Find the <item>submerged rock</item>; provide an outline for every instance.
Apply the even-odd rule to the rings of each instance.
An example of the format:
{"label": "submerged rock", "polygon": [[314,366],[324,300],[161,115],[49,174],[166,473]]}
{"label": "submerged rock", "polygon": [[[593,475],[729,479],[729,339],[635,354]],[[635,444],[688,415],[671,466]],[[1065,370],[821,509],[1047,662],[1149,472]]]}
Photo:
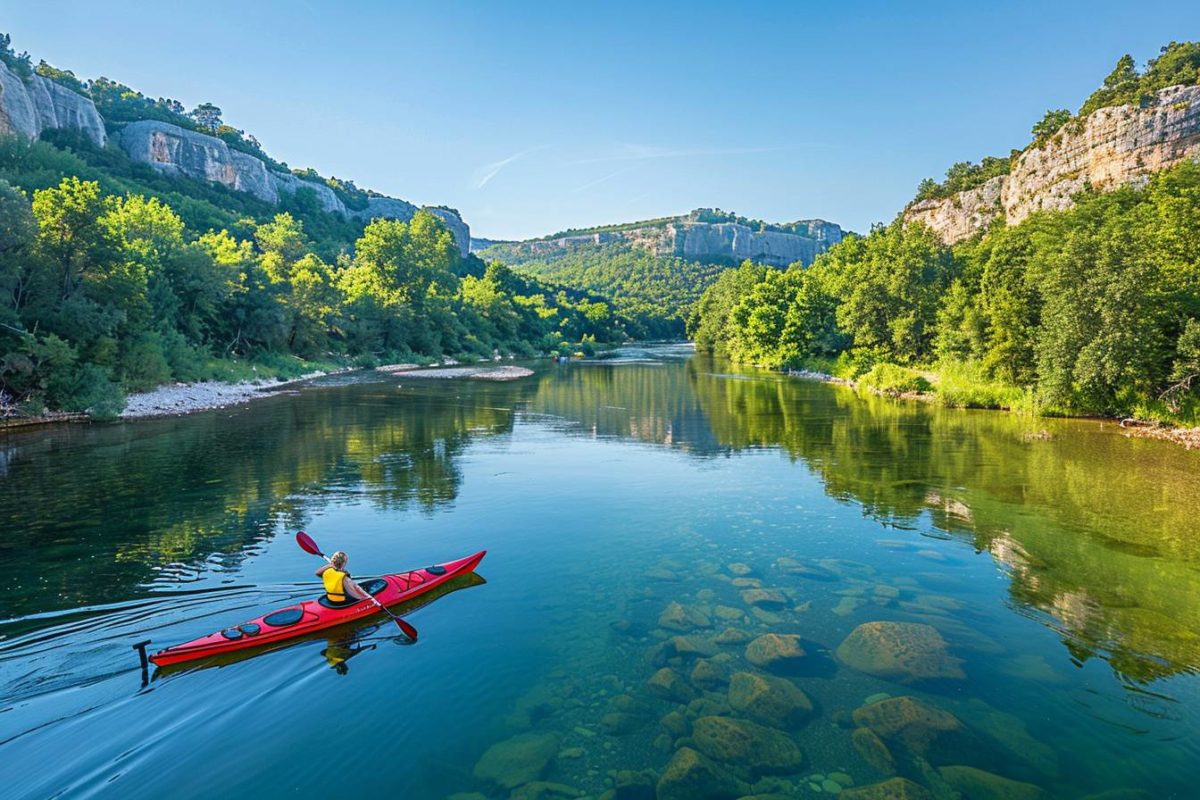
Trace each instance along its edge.
{"label": "submerged rock", "polygon": [[535,781],[524,785],[514,791],[510,796],[510,800],[554,800],[558,798],[575,798],[583,796],[583,792],[573,787],[563,784],[544,781]]}
{"label": "submerged rock", "polygon": [[650,663],[657,667],[665,666],[669,660],[676,658],[688,660],[716,655],[719,649],[712,640],[693,636],[685,636],[681,635],[672,637],[658,645],[650,651]]}
{"label": "submerged rock", "polygon": [[843,790],[839,797],[843,800],[934,800],[933,795],[926,789],[920,785],[904,778],[893,778],[884,782]]}
{"label": "submerged rock", "polygon": [[679,674],[668,667],[664,667],[651,676],[645,685],[645,690],[653,696],[662,699],[682,703],[687,703],[695,697],[695,692]]}
{"label": "submerged rock", "polygon": [[1052,748],[1032,736],[1023,721],[1015,715],[990,708],[979,714],[966,714],[968,720],[984,733],[991,737],[1004,749],[1011,760],[1024,762],[1041,775],[1051,778],[1058,777],[1060,770],[1058,755]]}
{"label": "submerged rock", "polygon": [[886,742],[897,744],[910,754],[927,758],[936,763],[953,763],[952,759],[970,753],[977,755],[982,749],[979,741],[955,715],[912,697],[905,696],[885,700],[856,709],[852,716],[855,724],[869,729]]}
{"label": "submerged rock", "polygon": [[556,714],[564,705],[564,696],[570,693],[564,687],[547,684],[538,684],[519,698],[515,704],[514,709],[505,720],[515,729],[530,729],[537,720]]}
{"label": "submerged rock", "polygon": [[613,791],[613,800],[655,800],[655,774],[649,770],[640,771],[626,770],[618,770],[614,776]]}
{"label": "submerged rock", "polygon": [[842,597],[832,610],[832,613],[838,616],[848,616],[868,602],[859,597]]}
{"label": "submerged rock", "polygon": [[859,671],[878,677],[906,682],[933,679],[965,679],[960,660],[949,655],[946,643],[939,632],[931,626],[917,623],[887,622],[878,621],[860,624],[837,649],[837,656],[842,662]]}
{"label": "submerged rock", "polygon": [[729,627],[713,639],[715,643],[723,645],[729,645],[740,644],[748,641],[752,638],[750,634],[737,628]]}
{"label": "submerged rock", "polygon": [[610,711],[603,716],[600,721],[601,726],[609,735],[620,736],[625,735],[645,726],[648,721],[646,717],[638,714],[621,711]]}
{"label": "submerged rock", "polygon": [[786,679],[738,671],[731,679],[728,697],[731,708],[762,724],[785,728],[792,726],[812,713],[814,709],[812,702],[804,692]]}
{"label": "submerged rock", "polygon": [[673,600],[666,608],[658,618],[658,625],[662,628],[684,632],[699,628],[707,628],[712,626],[710,618],[701,610],[693,606],[685,606]]}
{"label": "submerged rock", "polygon": [[719,661],[712,659],[700,659],[695,664],[690,675],[691,684],[701,690],[715,689],[729,681],[729,670]]}
{"label": "submerged rock", "polygon": [[716,716],[707,716],[699,719],[694,723],[692,738],[698,750],[711,758],[747,770],[753,774],[798,772],[804,762],[803,753],[797,744],[782,732],[752,722]]}
{"label": "submerged rock", "polygon": [[1043,789],[1035,785],[1013,780],[969,766],[948,766],[940,768],[939,772],[948,785],[963,795],[966,800],[1040,800],[1044,795]]}
{"label": "submerged rock", "polygon": [[815,580],[832,582],[839,580],[839,576],[830,570],[815,564],[806,563],[790,557],[780,557],[774,566],[782,572],[789,575]]}
{"label": "submerged rock", "polygon": [[747,605],[756,606],[767,609],[777,609],[789,606],[789,599],[780,591],[776,589],[748,588],[741,592],[742,601]]}
{"label": "submerged rock", "polygon": [[697,699],[688,704],[687,709],[688,716],[693,719],[706,716],[722,716],[731,714],[731,709],[721,694],[711,693],[708,695]]}
{"label": "submerged rock", "polygon": [[745,563],[732,563],[727,566],[728,571],[733,575],[737,577],[744,577],[753,573],[753,568]]}
{"label": "submerged rock", "polygon": [[657,800],[732,800],[742,794],[745,788],[744,784],[707,757],[689,747],[681,747],[674,755],[659,778],[656,788]]}
{"label": "submerged rock", "polygon": [[733,621],[742,619],[745,613],[740,609],[724,605],[717,605],[714,610],[714,615],[719,619],[727,621]]}
{"label": "submerged rock", "polygon": [[690,726],[687,718],[684,714],[677,710],[673,710],[665,715],[660,720],[660,725],[674,738],[678,738],[686,735],[689,731]]}
{"label": "submerged rock", "polygon": [[852,735],[852,743],[856,751],[873,770],[885,776],[895,775],[897,771],[894,759],[886,744],[869,728],[862,727],[855,729]]}
{"label": "submerged rock", "polygon": [[560,737],[554,733],[536,734],[526,732],[491,746],[483,755],[475,766],[473,774],[479,780],[507,790],[539,779],[559,751]]}
{"label": "submerged rock", "polygon": [[746,659],[756,666],[777,670],[785,670],[794,666],[806,656],[806,652],[801,645],[801,637],[793,634],[765,634],[751,641],[746,649]]}

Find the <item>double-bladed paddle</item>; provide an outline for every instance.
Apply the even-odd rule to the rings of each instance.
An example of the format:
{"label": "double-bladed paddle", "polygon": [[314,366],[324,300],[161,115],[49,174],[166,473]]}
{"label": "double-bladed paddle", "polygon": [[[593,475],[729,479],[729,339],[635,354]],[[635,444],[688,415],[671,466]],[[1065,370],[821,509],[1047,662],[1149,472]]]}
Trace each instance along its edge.
{"label": "double-bladed paddle", "polygon": [[[418,632],[413,626],[394,614],[368,592],[368,599],[393,620],[404,634],[414,643],[418,637]],[[329,562],[329,558],[324,554],[312,538],[305,531],[299,531],[296,535],[296,541],[301,548],[310,554],[319,556]]]}

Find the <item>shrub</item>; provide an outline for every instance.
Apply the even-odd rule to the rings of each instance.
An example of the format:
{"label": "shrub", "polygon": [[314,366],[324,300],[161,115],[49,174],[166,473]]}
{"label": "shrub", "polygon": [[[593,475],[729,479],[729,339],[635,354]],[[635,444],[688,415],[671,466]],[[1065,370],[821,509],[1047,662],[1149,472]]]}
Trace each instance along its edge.
{"label": "shrub", "polygon": [[963,408],[1013,409],[1026,404],[1026,392],[1018,387],[985,377],[982,368],[975,362],[944,362],[939,367],[939,378],[936,390],[938,401],[945,406]]}
{"label": "shrub", "polygon": [[929,392],[932,388],[930,382],[915,370],[888,363],[879,363],[874,366],[859,379],[859,386],[883,394],[894,396],[915,392]]}

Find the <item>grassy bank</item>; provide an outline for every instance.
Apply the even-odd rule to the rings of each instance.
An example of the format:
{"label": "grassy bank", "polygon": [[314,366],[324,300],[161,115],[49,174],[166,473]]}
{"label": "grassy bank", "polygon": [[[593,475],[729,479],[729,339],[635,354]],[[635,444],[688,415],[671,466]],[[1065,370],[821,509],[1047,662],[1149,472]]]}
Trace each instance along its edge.
{"label": "grassy bank", "polygon": [[[884,362],[867,366],[843,356],[837,359],[806,359],[788,373],[827,378],[851,386],[858,390],[895,398],[916,399],[952,408],[966,408],[1010,411],[1033,416],[1060,417],[1094,417],[1103,415],[1077,412],[1040,400],[1032,388],[1024,388],[989,379],[978,364],[958,362],[944,362],[922,368],[911,368]],[[1192,403],[1172,409],[1164,401],[1137,404],[1130,415],[1107,415],[1111,419],[1118,419],[1135,435],[1166,439],[1191,447],[1200,447],[1200,414]]]}

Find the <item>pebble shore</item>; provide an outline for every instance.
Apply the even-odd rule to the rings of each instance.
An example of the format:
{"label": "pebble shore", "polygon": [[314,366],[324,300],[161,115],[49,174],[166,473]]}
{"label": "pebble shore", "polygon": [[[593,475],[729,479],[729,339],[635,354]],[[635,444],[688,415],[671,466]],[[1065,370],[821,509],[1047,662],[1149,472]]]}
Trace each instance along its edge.
{"label": "pebble shore", "polygon": [[123,419],[133,419],[184,414],[226,407],[269,396],[276,391],[299,382],[329,374],[318,371],[287,380],[269,379],[232,383],[214,381],[168,384],[147,392],[128,395],[126,407],[119,416]]}

